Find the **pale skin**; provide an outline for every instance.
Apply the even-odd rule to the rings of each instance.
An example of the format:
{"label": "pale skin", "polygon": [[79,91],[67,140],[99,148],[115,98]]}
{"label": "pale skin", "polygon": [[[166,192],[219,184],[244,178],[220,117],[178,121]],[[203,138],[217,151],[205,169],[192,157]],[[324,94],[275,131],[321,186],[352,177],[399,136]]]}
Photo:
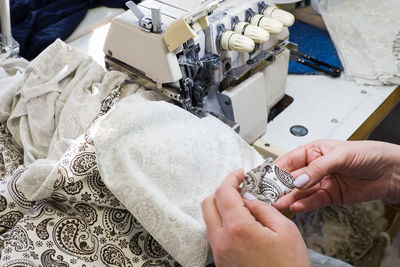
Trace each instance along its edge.
{"label": "pale skin", "polygon": [[295,178],[305,174],[309,179],[302,187],[279,199],[272,207],[258,200],[246,200],[241,197],[238,187],[242,181],[244,175],[242,170],[237,170],[226,177],[222,184],[213,195],[205,199],[202,204],[204,220],[207,226],[207,236],[213,252],[215,262],[217,266],[312,266],[303,240],[296,226],[278,211],[290,209],[295,212],[303,212],[313,210],[333,204],[348,204],[376,199],[383,199],[391,204],[400,203],[400,146],[381,142],[367,141],[350,142],[331,140],[319,140],[296,149],[279,158],[274,164],[291,173]]}
{"label": "pale skin", "polygon": [[295,177],[305,173],[310,177],[310,181],[303,187],[295,190],[278,200],[274,206],[281,210],[289,209],[295,212],[304,212],[318,209],[333,204],[349,204],[378,199],[382,199],[392,204],[400,203],[400,146],[383,142],[369,141],[356,141],[352,142],[332,140],[319,140],[294,150],[281,157],[276,161],[276,165],[289,172]]}
{"label": "pale skin", "polygon": [[244,175],[243,170],[237,170],[229,175],[213,195],[206,198],[202,204],[203,214],[207,227],[207,236],[212,248],[214,259],[216,266],[227,266],[231,267],[248,266],[256,267],[260,266],[311,266],[311,264],[305,244],[295,224],[289,220],[276,209],[258,200],[247,200],[243,199],[238,190],[238,186],[243,180]]}

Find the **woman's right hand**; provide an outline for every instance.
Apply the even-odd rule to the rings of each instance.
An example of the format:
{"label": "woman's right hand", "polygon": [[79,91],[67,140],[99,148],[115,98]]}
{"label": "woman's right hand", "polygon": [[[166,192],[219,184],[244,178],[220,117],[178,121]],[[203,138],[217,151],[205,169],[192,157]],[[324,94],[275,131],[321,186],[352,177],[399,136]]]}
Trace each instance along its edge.
{"label": "woman's right hand", "polygon": [[280,157],[274,164],[291,173],[296,178],[295,183],[297,189],[279,199],[273,206],[283,211],[289,209],[295,212],[304,212],[313,210],[333,204],[348,204],[376,199],[383,199],[391,203],[400,203],[400,146],[383,142],[369,141],[353,141],[319,140],[298,148]]}

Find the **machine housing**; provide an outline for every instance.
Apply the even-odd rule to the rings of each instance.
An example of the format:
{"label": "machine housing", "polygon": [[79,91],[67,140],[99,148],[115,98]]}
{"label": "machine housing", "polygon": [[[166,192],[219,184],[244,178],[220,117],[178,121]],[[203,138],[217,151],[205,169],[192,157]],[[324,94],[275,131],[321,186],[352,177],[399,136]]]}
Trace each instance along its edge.
{"label": "machine housing", "polygon": [[[284,96],[290,53],[287,47],[292,46],[288,39],[289,33],[287,27],[282,27],[279,33],[268,32],[269,40],[261,42],[254,36],[261,30],[254,28],[256,32],[249,37],[239,37],[252,22],[256,28],[260,26],[255,24],[254,19],[259,23],[264,16],[260,15],[266,7],[274,7],[272,3],[253,0],[244,2],[240,0],[213,1],[191,0],[171,0],[167,2],[155,0],[146,0],[137,5],[128,5],[131,9],[114,18],[111,24],[104,46],[106,68],[120,70],[130,73],[133,80],[168,97],[174,103],[200,117],[212,115],[218,118],[236,130],[248,143],[252,143],[266,131],[269,109]],[[245,25],[238,33],[237,25]],[[254,37],[254,45],[250,40]]]}

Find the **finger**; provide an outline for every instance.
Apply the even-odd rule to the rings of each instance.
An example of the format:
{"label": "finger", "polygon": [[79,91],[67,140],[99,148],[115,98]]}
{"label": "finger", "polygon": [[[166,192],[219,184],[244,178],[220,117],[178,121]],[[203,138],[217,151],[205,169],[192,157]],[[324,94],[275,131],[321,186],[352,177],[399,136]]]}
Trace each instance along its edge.
{"label": "finger", "polygon": [[290,174],[294,177],[295,177],[295,179],[300,176],[300,175],[305,173],[307,166],[300,168],[291,172]]}
{"label": "finger", "polygon": [[284,170],[288,172],[292,172],[292,171],[305,166],[307,165],[307,150],[306,146],[301,146],[287,153],[280,157],[275,161],[275,165]]}
{"label": "finger", "polygon": [[236,192],[239,186],[242,182],[244,178],[244,173],[243,169],[238,169],[229,174],[223,181],[222,184],[222,186],[227,187],[231,187],[235,189]]}
{"label": "finger", "polygon": [[277,166],[289,172],[293,171],[306,166],[311,162],[319,157],[323,156],[327,152],[333,150],[335,146],[345,141],[333,140],[318,140],[297,148],[289,152],[278,158],[275,162]]}
{"label": "finger", "polygon": [[203,217],[207,227],[207,233],[210,233],[210,237],[213,236],[212,233],[215,233],[218,229],[222,227],[222,221],[217,208],[216,206],[215,199],[214,195],[212,195],[203,200],[202,205],[202,207]]}
{"label": "finger", "polygon": [[291,212],[307,212],[319,209],[330,205],[333,204],[333,201],[329,194],[324,190],[321,189],[316,192],[308,197],[297,201],[293,203],[290,207]]}
{"label": "finger", "polygon": [[231,222],[238,222],[242,220],[246,220],[250,214],[244,205],[243,199],[238,190],[238,187],[243,180],[244,176],[243,170],[237,170],[228,175],[223,182],[220,187],[216,190],[215,194],[215,198],[216,206],[221,217],[223,224]]}
{"label": "finger", "polygon": [[244,200],[246,206],[254,217],[259,223],[277,233],[287,221],[288,219],[275,208],[268,204],[259,200]]}
{"label": "finger", "polygon": [[289,193],[283,196],[276,201],[273,205],[274,207],[282,212],[288,210],[293,203],[299,200],[307,197],[313,194],[319,190],[320,189],[320,185],[318,184],[307,190],[304,190],[294,189]]}
{"label": "finger", "polygon": [[346,158],[341,153],[334,150],[330,153],[321,157],[317,158],[311,162],[305,169],[304,167],[304,173],[299,176],[295,179],[294,185],[299,188],[307,189],[313,186],[323,179],[326,176],[335,172],[339,170],[344,166],[346,162]]}

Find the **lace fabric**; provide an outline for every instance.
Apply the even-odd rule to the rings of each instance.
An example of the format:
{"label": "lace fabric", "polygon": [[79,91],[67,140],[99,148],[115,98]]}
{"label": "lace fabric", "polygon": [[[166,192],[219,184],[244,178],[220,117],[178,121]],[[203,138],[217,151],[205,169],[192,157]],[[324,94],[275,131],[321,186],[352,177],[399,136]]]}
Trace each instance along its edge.
{"label": "lace fabric", "polygon": [[228,173],[238,168],[251,169],[263,162],[262,157],[230,128],[214,117],[200,119],[178,107],[162,101],[153,101],[160,98],[154,92],[143,92],[128,97],[120,101],[111,112],[93,128],[93,141],[95,145],[99,171],[104,182],[110,190],[172,257],[184,266],[204,266],[207,256],[208,248],[201,208],[201,201],[216,190]]}
{"label": "lace fabric", "polygon": [[[214,192],[228,173],[238,168],[250,169],[262,163],[262,157],[230,128],[214,117],[201,119],[174,105],[165,102],[162,96],[134,85],[123,82],[126,75],[119,72],[105,72],[89,58],[61,42],[57,41],[26,67],[16,79],[15,88],[5,87],[0,102],[7,104],[0,111],[4,119],[0,127],[0,172],[3,176],[0,182],[0,222],[5,222],[0,230],[2,241],[0,264],[32,266],[47,265],[70,266],[180,266],[204,266],[209,250],[201,209],[201,200]],[[8,118],[8,128],[4,122]]]}
{"label": "lace fabric", "polygon": [[[92,64],[90,59],[61,42],[57,41],[36,59],[30,63],[23,60],[0,60],[0,152],[0,266],[7,266],[180,266],[176,262],[110,192],[102,181],[93,160],[93,143],[83,134],[95,119],[107,113],[123,94],[128,95],[136,92],[139,87],[134,85],[120,86],[126,75],[118,72],[94,73],[101,68]],[[38,93],[36,100],[40,100],[47,109],[30,109],[21,102],[16,110],[17,103],[22,99],[27,99],[21,87],[27,88],[28,81],[34,81],[39,89],[57,87],[64,93],[57,92],[55,102],[34,90],[28,92]],[[56,126],[45,133],[49,137],[45,143],[49,151],[43,150],[43,158],[24,163],[24,150],[28,148],[38,149],[38,143],[26,137],[30,135],[40,136],[39,126],[50,119],[57,121]],[[7,126],[6,122],[10,115],[25,109],[34,114],[32,123],[39,122],[33,128],[26,124],[21,125],[11,132]],[[74,71],[63,81],[57,73],[59,62],[70,66],[74,65],[76,72],[87,76],[72,85]],[[25,137],[24,147],[19,147],[15,141],[17,132]],[[55,107],[57,102],[59,108],[57,112],[43,114],[44,110]],[[88,172],[82,173],[82,164],[87,164],[91,167]],[[102,81],[94,82],[92,77],[102,77]],[[68,83],[72,86],[71,90],[64,90]],[[46,84],[44,77],[55,82]],[[28,115],[20,114],[19,120]],[[40,115],[45,116],[46,120],[40,120]],[[31,68],[29,74],[25,73],[27,68]],[[81,135],[83,139],[75,139]],[[29,164],[28,169],[24,164]]]}
{"label": "lace fabric", "polygon": [[400,25],[398,17],[400,12],[400,2],[397,0],[387,0],[383,1],[375,0],[320,0],[319,5],[319,10],[334,42],[343,65],[346,78],[354,80],[359,84],[372,85],[381,85],[400,84]]}

